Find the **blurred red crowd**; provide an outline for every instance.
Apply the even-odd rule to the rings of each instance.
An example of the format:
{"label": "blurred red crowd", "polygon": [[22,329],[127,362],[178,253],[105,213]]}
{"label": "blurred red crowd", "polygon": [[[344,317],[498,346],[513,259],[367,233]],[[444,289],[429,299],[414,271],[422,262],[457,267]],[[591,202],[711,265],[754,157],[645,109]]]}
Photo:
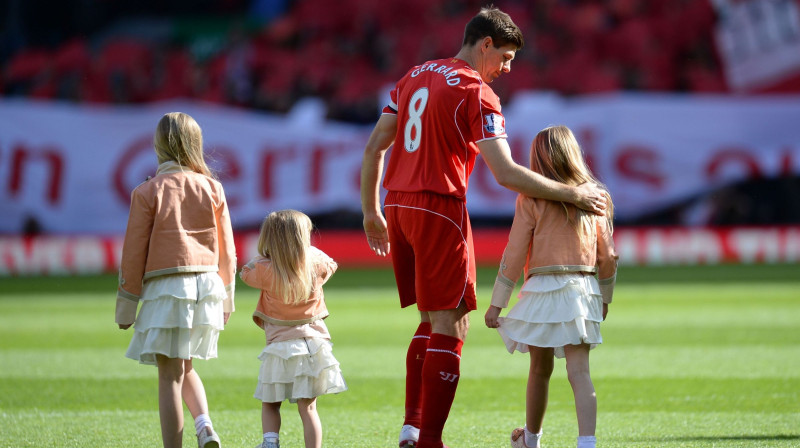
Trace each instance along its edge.
{"label": "blurred red crowd", "polygon": [[[221,47],[200,57],[189,44],[125,35],[75,37],[52,48],[33,46],[21,48],[3,62],[0,95],[104,103],[140,103],[172,98],[191,98],[232,105],[285,113],[300,97],[313,96],[325,100],[330,118],[360,122],[373,121],[379,110],[379,96],[410,67],[429,59],[454,55],[459,49],[464,25],[485,2],[445,0],[376,1],[372,0],[303,0],[290,2],[284,13],[264,24],[249,28],[232,26]],[[714,44],[715,11],[709,0],[516,0],[497,4],[512,16],[525,35],[526,47],[518,53],[510,73],[492,85],[504,101],[520,90],[550,90],[566,96],[615,91],[724,92],[728,90]]]}

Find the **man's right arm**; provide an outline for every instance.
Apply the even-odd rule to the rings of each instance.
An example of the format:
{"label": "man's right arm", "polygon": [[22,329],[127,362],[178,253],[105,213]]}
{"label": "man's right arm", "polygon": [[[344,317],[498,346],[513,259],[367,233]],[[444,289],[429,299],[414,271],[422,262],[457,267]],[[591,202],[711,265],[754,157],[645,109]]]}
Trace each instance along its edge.
{"label": "man's right arm", "polygon": [[389,242],[386,222],[380,210],[380,178],[383,171],[385,153],[394,141],[397,129],[397,116],[393,114],[382,114],[373,130],[366,145],[362,162],[361,177],[361,197],[363,217],[363,224],[369,246],[377,255],[384,256],[389,253]]}
{"label": "man's right arm", "polygon": [[570,186],[547,178],[518,164],[512,159],[509,145],[504,137],[479,142],[478,146],[482,156],[500,185],[527,196],[544,199],[572,203],[583,209],[602,215],[606,207],[606,199],[605,192],[596,185],[589,183],[578,186]]}

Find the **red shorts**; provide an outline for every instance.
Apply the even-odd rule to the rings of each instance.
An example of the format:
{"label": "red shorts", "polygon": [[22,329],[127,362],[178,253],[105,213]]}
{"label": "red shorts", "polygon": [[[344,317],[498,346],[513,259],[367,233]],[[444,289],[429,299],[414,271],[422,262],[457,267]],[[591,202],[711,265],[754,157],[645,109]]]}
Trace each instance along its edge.
{"label": "red shorts", "polygon": [[476,267],[470,222],[465,202],[452,197],[429,193],[390,192],[386,196],[384,208],[387,221],[392,261],[402,308],[415,303],[420,311],[431,311],[456,309],[463,300],[469,310],[476,310]]}

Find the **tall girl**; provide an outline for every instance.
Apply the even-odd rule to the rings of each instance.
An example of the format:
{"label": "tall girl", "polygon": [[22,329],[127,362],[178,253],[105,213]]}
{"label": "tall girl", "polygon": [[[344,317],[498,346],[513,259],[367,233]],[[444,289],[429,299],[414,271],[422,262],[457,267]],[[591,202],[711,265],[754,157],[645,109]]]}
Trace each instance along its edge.
{"label": "tall girl", "polygon": [[[512,431],[511,446],[517,448],[538,448],[548,397],[549,381],[554,368],[554,357],[565,358],[568,378],[574,394],[578,424],[578,448],[595,447],[595,432],[597,407],[596,396],[589,369],[589,350],[602,342],[600,323],[606,316],[612,299],[618,258],[612,238],[613,206],[609,195],[605,216],[598,216],[566,203],[531,198],[520,195],[517,199],[514,219],[493,290],[491,304],[485,315],[485,324],[491,328],[497,328],[509,352],[530,352],[530,366],[526,396],[526,427]],[[547,127],[536,135],[531,148],[531,169],[551,179],[571,185],[591,182],[600,185],[588,169],[573,133],[565,126]],[[506,308],[516,283],[523,272],[525,280],[517,303],[504,318],[498,317],[502,308]]]}
{"label": "tall girl", "polygon": [[183,435],[183,400],[194,418],[198,444],[202,448],[219,448],[220,440],[211,423],[204,386],[192,364],[193,360],[216,358],[218,337],[233,310],[236,259],[230,218],[222,185],[213,177],[204,160],[201,128],[191,116],[178,112],[165,114],[157,124],[153,144],[159,165],[155,175],[134,189],[123,247],[116,304],[116,322],[122,330],[134,324],[135,332],[125,356],[146,364],[156,365],[158,369],[158,399],[163,447],[181,447]]}
{"label": "tall girl", "polygon": [[333,355],[329,332],[323,320],[328,316],[322,286],[338,268],[337,263],[323,252],[310,244],[312,224],[308,216],[296,210],[283,210],[268,214],[262,225],[258,243],[258,255],[243,267],[240,275],[245,284],[262,290],[253,316],[254,323],[265,331],[266,345],[259,357],[261,363],[259,378],[254,397],[262,401],[262,423],[263,439],[260,448],[279,448],[279,434],[281,423],[280,406],[285,399],[297,404],[304,431],[305,448],[319,448],[322,444],[322,427],[316,408],[316,396],[342,392],[347,389],[337,361]]}

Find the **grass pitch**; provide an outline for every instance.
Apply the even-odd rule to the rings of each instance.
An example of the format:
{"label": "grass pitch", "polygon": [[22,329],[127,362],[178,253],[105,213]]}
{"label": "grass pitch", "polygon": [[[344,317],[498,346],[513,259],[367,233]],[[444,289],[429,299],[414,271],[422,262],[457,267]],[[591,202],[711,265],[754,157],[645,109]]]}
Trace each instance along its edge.
{"label": "grass pitch", "polygon": [[[592,374],[598,397],[598,447],[800,447],[800,265],[752,265],[695,267],[621,268],[608,320],[601,326],[605,342],[591,354]],[[132,332],[118,330],[113,321],[115,276],[90,277],[0,278],[0,447],[160,447],[156,370],[123,357]],[[342,270],[327,284],[326,295],[331,315],[327,322],[350,391],[318,399],[326,447],[394,447],[402,423],[405,349],[417,322],[416,311],[398,308],[392,273],[386,270]],[[463,351],[462,378],[444,437],[450,447],[507,447],[510,431],[524,422],[524,398],[528,361],[527,355],[507,353],[496,331],[484,328],[482,320],[496,269],[488,268],[479,271],[479,311],[472,314],[472,327]],[[260,403],[252,397],[264,338],[250,318],[258,292],[240,284],[237,290],[237,310],[220,339],[218,359],[194,363],[205,384],[214,423],[226,447],[253,447],[260,441]],[[572,397],[562,360],[556,363],[543,441],[545,447],[574,447],[577,428]],[[302,446],[302,428],[294,406],[284,403],[281,440],[284,447]],[[196,446],[188,411],[184,446]]]}

